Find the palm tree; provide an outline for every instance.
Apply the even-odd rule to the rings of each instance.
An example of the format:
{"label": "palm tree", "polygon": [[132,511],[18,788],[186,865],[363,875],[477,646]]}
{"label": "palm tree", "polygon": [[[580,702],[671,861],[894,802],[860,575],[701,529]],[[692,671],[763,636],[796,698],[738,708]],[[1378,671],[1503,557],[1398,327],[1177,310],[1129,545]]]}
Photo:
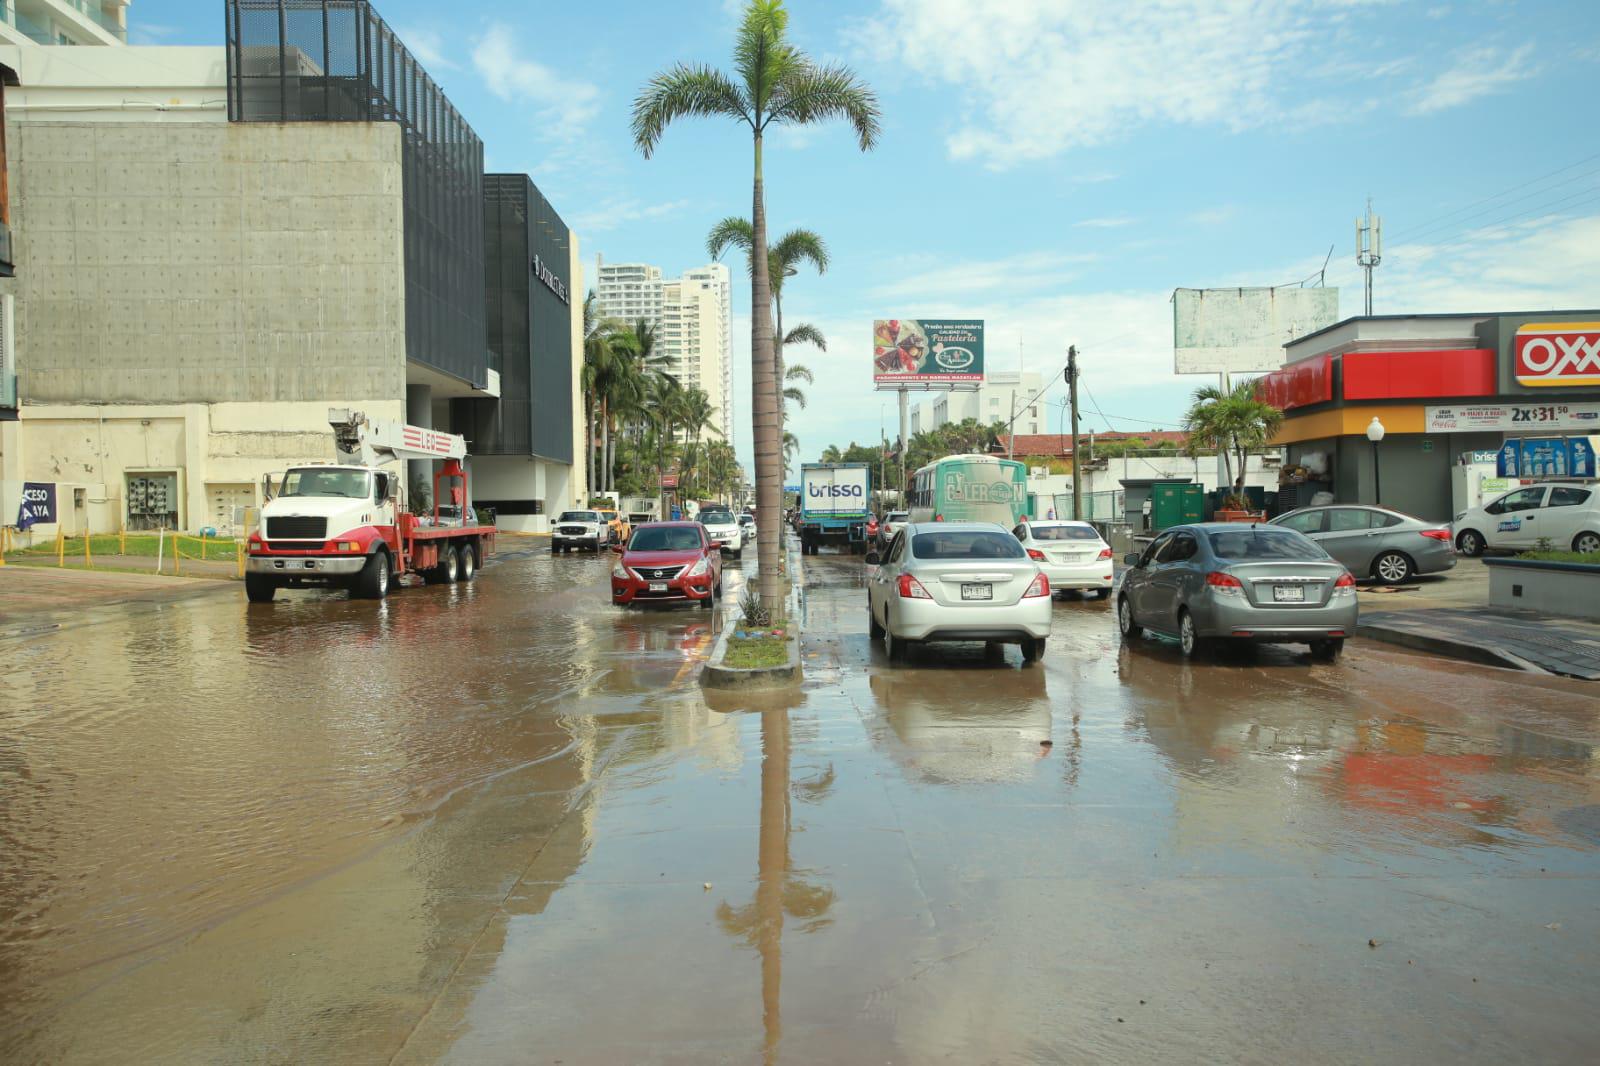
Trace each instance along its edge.
{"label": "palm tree", "polygon": [[[829,262],[826,246],[821,237],[811,230],[800,229],[789,231],[768,249],[769,275],[775,322],[774,331],[774,376],[779,390],[778,403],[781,418],[786,390],[783,383],[787,380],[784,363],[784,346],[809,340],[825,351],[827,346],[813,326],[801,326],[786,336],[783,329],[782,294],[784,280],[797,274],[801,262],[810,262],[818,274],[825,273]],[[753,228],[747,220],[731,215],[714,226],[707,239],[707,250],[712,259],[719,259],[731,246],[743,249],[752,268]]]}
{"label": "palm tree", "polygon": [[656,377],[666,376],[667,355],[655,352],[655,331],[647,321],[641,319],[631,328],[617,328],[608,336],[606,366],[598,387],[601,409],[601,443],[603,458],[604,490],[615,490],[616,440],[625,427],[642,427],[648,416],[651,397],[651,383]]}
{"label": "palm tree", "polygon": [[[782,466],[783,476],[786,478],[794,457],[799,451],[800,443],[797,437],[792,433],[786,430],[782,433]],[[781,508],[781,496],[780,498],[780,510]]]}
{"label": "palm tree", "polygon": [[1193,393],[1191,405],[1184,417],[1182,428],[1186,435],[1184,451],[1192,457],[1211,447],[1222,455],[1230,494],[1235,479],[1231,457],[1237,457],[1239,474],[1243,476],[1249,453],[1264,447],[1283,423],[1283,411],[1256,398],[1255,381],[1243,381],[1226,391],[1216,386],[1201,386]]}
{"label": "palm tree", "polygon": [[[778,377],[775,372],[763,167],[763,138],[770,125],[807,125],[842,117],[853,127],[861,150],[869,150],[878,140],[880,112],[875,94],[849,69],[840,65],[819,66],[786,39],[788,16],[781,0],[750,0],[735,38],[733,76],[703,64],[680,63],[653,77],[635,98],[631,127],[635,144],[646,158],[652,155],[668,125],[681,117],[716,116],[741,121],[751,133],[753,152],[751,274],[752,421],[758,505],[763,515],[781,514],[783,478],[782,431],[777,404]],[[758,528],[759,592],[764,608],[781,613],[783,596],[780,527],[777,521],[763,521]]]}
{"label": "palm tree", "polygon": [[614,366],[612,340],[621,327],[615,320],[603,318],[599,315],[595,292],[590,290],[583,303],[583,361],[581,380],[585,406],[585,428],[588,474],[587,488],[591,492],[597,488],[598,469],[596,439],[599,434],[598,421],[602,407],[601,398],[610,389]]}

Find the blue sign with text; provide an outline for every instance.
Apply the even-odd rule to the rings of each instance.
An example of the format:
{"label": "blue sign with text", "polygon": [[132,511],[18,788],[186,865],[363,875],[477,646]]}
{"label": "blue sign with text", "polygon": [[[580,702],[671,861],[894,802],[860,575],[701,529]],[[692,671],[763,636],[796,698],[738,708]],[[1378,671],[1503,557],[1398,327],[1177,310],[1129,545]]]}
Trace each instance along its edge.
{"label": "blue sign with text", "polygon": [[1497,473],[1499,477],[1520,478],[1571,477],[1595,478],[1596,460],[1594,450],[1585,438],[1520,438],[1506,441],[1497,454]]}
{"label": "blue sign with text", "polygon": [[56,521],[56,485],[52,483],[29,483],[23,485],[22,498],[16,525],[17,530],[25,530],[38,523],[52,523]]}

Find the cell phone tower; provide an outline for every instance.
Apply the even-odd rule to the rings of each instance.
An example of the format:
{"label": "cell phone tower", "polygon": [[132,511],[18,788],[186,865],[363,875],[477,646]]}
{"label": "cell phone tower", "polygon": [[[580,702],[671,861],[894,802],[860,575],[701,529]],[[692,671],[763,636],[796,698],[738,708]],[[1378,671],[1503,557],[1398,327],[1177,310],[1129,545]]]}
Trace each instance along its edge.
{"label": "cell phone tower", "polygon": [[1356,261],[1364,272],[1365,316],[1373,315],[1373,271],[1381,261],[1381,217],[1375,217],[1372,213],[1372,204],[1369,196],[1365,218],[1356,219]]}

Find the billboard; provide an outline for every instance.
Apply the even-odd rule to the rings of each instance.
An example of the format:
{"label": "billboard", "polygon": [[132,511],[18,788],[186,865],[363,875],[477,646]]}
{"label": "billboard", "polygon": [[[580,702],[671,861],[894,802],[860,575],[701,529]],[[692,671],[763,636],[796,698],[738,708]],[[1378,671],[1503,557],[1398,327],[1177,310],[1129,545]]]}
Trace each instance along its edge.
{"label": "billboard", "polygon": [[1532,403],[1523,404],[1513,403],[1467,404],[1425,407],[1425,432],[1431,433],[1520,431],[1524,432],[1577,431],[1587,435],[1600,433],[1600,403],[1559,402],[1546,404]]}
{"label": "billboard", "polygon": [[1261,373],[1279,368],[1284,362],[1283,346],[1289,341],[1333,324],[1338,320],[1338,288],[1285,288],[1176,289],[1173,296],[1175,373]]}
{"label": "billboard", "polygon": [[979,384],[983,381],[983,320],[932,320],[888,319],[874,321],[874,381],[879,387],[902,388],[920,384],[934,385],[964,383]]}

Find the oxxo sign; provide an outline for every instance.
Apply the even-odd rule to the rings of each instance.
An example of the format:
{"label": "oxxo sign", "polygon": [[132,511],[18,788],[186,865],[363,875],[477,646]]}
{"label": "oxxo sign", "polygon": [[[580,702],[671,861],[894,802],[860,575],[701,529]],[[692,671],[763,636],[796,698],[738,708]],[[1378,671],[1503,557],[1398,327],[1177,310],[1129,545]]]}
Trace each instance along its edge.
{"label": "oxxo sign", "polygon": [[1600,322],[1574,323],[1529,323],[1520,327],[1514,337],[1514,369],[1516,381],[1526,387],[1564,387],[1600,385]]}

